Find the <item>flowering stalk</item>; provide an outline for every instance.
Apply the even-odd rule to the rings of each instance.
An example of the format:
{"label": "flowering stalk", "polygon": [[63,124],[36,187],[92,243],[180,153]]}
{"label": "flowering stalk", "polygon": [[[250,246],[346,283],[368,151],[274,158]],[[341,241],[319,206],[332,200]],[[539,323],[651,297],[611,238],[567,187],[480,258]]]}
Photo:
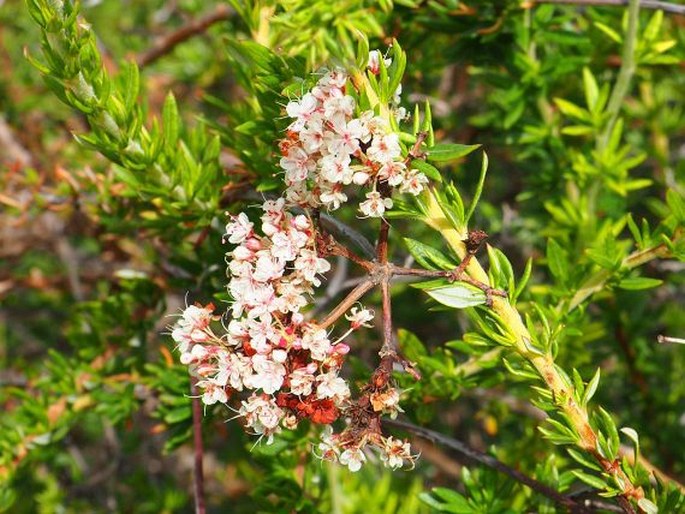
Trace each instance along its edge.
{"label": "flowering stalk", "polygon": [[[177,343],[182,362],[190,366],[205,404],[228,403],[232,396],[242,393],[237,412],[248,430],[270,442],[281,429],[294,429],[303,419],[328,427],[318,448],[322,458],[339,461],[355,472],[366,459],[365,448],[375,448],[388,467],[397,468],[414,461],[408,443],[382,435],[381,416],[398,414],[400,394],[391,376],[394,361],[402,362],[394,348],[389,287],[394,268],[388,261],[388,236],[390,225],[383,215],[393,207],[392,193],[420,194],[429,180],[424,174],[408,165],[413,154],[403,157],[399,138],[387,116],[405,117],[396,93],[390,105],[379,107],[380,117],[372,109],[359,113],[354,95],[370,94],[370,90],[352,90],[350,84],[358,85],[341,69],[326,71],[311,90],[286,106],[286,114],[293,120],[279,146],[286,190],[281,198],[263,202],[259,229],[244,212],[232,217],[226,228],[225,241],[237,246],[229,253],[229,292],[233,300],[223,334],[216,334],[211,327],[218,319],[212,306],[189,305],[173,329],[172,336]],[[370,326],[374,313],[356,304],[374,286],[380,286],[383,297],[383,341],[380,364],[356,400],[351,398],[349,384],[339,375],[349,349],[346,339],[353,331]],[[319,224],[319,210],[335,211],[347,202],[352,188],[364,188],[358,208],[362,218],[381,218],[375,261],[364,260],[334,240]],[[362,267],[369,276],[321,321],[306,318],[307,308],[323,276],[331,267],[326,258],[331,255],[343,256]],[[334,324],[344,316],[351,325],[341,336],[333,337]],[[379,74],[387,62],[373,64],[381,55],[371,53],[369,74]],[[333,434],[331,426],[342,415],[350,421],[341,433]]]}

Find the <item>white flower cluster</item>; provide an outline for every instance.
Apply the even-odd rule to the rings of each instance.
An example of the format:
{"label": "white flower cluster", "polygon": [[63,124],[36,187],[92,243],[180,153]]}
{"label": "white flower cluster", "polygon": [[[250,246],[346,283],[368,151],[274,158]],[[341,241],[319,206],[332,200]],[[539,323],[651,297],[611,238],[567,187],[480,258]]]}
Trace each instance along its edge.
{"label": "white flower cluster", "polygon": [[[381,217],[393,204],[388,194],[379,192],[379,182],[408,193],[418,194],[428,180],[422,173],[406,167],[397,135],[391,132],[385,120],[368,111],[355,118],[355,100],[345,93],[349,76],[339,69],[326,73],[312,90],[285,109],[294,120],[280,146],[287,190],[283,198],[263,202],[259,231],[244,212],[230,218],[224,239],[236,246],[230,253],[228,290],[233,300],[229,320],[221,336],[213,332],[212,322],[220,320],[212,305],[187,307],[171,331],[181,353],[180,359],[196,377],[204,404],[226,403],[234,392],[244,392],[237,412],[249,430],[268,441],[283,428],[292,429],[303,419],[330,426],[340,415],[360,406],[351,401],[349,385],[338,375],[350,347],[343,340],[353,331],[371,324],[373,312],[355,305],[346,316],[351,326],[343,335],[332,341],[326,330],[302,315],[323,275],[331,265],[317,253],[317,229],[307,214],[293,214],[287,209],[292,206],[336,209],[348,198],[342,188],[351,184],[371,187],[359,208],[366,217]],[[408,443],[380,435],[378,422],[369,424],[372,428],[352,424],[339,435],[325,434],[321,447],[323,458],[335,459],[356,472],[365,458],[362,449],[369,444],[379,450],[383,462],[393,469],[413,460]],[[387,382],[383,387],[366,390],[367,419],[400,413],[399,392]],[[370,56],[371,66],[381,55]]]}
{"label": "white flower cluster", "polygon": [[[285,172],[286,198],[291,202],[302,206],[323,207],[329,210],[338,209],[348,198],[344,188],[351,184],[370,187],[359,207],[364,217],[381,217],[393,204],[392,199],[381,194],[378,189],[379,182],[385,183],[392,188],[398,188],[401,193],[419,194],[428,182],[427,176],[415,169],[409,169],[401,154],[401,148],[398,135],[391,131],[387,121],[370,110],[355,116],[356,106],[354,98],[345,93],[349,77],[344,71],[337,69],[325,74],[314,87],[297,101],[287,103],[286,110],[289,117],[295,119],[288,128],[287,138],[282,141],[280,147],[282,154],[280,165]],[[378,59],[372,52],[370,63]]]}
{"label": "white flower cluster", "polygon": [[392,469],[399,469],[407,464],[413,467],[417,456],[412,454],[409,442],[391,437],[378,436],[371,438],[376,440],[371,441],[366,437],[354,438],[346,437],[346,434],[333,434],[329,427],[326,428],[318,446],[320,458],[347,466],[350,471],[354,472],[358,471],[367,459],[368,448],[371,447],[375,449],[385,466]]}
{"label": "white flower cluster", "polygon": [[243,212],[226,225],[226,239],[237,246],[230,254],[229,272],[231,276],[228,288],[233,300],[230,321],[223,336],[219,337],[211,331],[212,307],[189,306],[171,333],[181,352],[181,359],[200,379],[198,386],[203,392],[202,398],[205,404],[227,403],[229,391],[252,391],[248,399],[242,401],[238,414],[245,419],[245,425],[256,434],[270,437],[284,426],[292,429],[305,417],[316,423],[329,424],[336,420],[350,395],[348,384],[337,375],[349,348],[342,341],[350,332],[368,324],[374,316],[369,310],[353,308],[347,318],[351,323],[351,329],[336,341],[331,341],[326,330],[306,321],[301,311],[320,282],[319,275],[330,270],[330,263],[316,255],[314,231],[310,219],[304,215],[293,215],[285,210],[285,199],[269,200],[262,205],[261,236],[255,231],[254,225]]}

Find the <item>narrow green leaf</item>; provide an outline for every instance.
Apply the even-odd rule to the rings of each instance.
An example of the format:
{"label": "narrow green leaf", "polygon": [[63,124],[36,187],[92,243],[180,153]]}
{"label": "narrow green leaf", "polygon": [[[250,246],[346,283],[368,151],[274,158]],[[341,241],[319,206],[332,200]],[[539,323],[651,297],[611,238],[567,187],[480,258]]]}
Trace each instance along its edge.
{"label": "narrow green leaf", "polygon": [[604,480],[599,477],[585,473],[581,471],[577,470],[572,470],[573,475],[574,475],[583,482],[597,489],[602,490],[607,489],[607,485]]}
{"label": "narrow green leaf", "polygon": [[439,269],[448,270],[456,267],[456,264],[454,263],[440,251],[428,245],[410,238],[403,238],[409,252],[422,267],[429,269]]}
{"label": "narrow green leaf", "polygon": [[486,300],[486,296],[484,292],[477,288],[468,284],[456,282],[450,285],[426,291],[430,296],[440,303],[449,307],[460,309],[485,304]]}
{"label": "narrow green leaf", "polygon": [[645,277],[633,277],[624,279],[619,282],[619,287],[626,290],[641,290],[648,289],[660,286],[663,282],[662,280]]}
{"label": "narrow green leaf", "polygon": [[437,182],[442,182],[442,177],[440,171],[432,165],[421,159],[416,159],[411,161],[410,168],[416,169],[425,175],[429,178]]}
{"label": "narrow green leaf", "polygon": [[474,145],[450,144],[439,144],[432,147],[427,153],[427,160],[435,162],[449,162],[457,160],[471,153],[480,147],[480,144]]}

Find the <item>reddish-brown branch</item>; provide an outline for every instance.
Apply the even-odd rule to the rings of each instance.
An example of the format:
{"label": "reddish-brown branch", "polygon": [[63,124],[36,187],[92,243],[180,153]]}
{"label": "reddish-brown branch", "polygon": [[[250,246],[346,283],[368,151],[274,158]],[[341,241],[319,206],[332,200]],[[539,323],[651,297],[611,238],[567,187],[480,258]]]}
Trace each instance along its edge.
{"label": "reddish-brown branch", "polygon": [[383,336],[383,343],[379,355],[383,358],[387,356],[396,356],[396,351],[393,338],[392,317],[391,302],[389,282],[387,277],[381,282],[382,302]]}
{"label": "reddish-brown branch", "polygon": [[337,321],[344,314],[365,294],[375,286],[378,283],[370,277],[370,278],[359,284],[322,320],[317,324],[322,328],[327,328]]}
{"label": "reddish-brown branch", "polygon": [[216,6],[213,12],[207,14],[181,27],[177,30],[171,33],[166,35],[155,41],[152,47],[141,54],[136,59],[138,66],[142,68],[151,64],[163,56],[169,53],[178,45],[184,42],[194,36],[204,32],[210,27],[216,23],[230,19],[235,13],[231,7],[225,4],[221,4]]}
{"label": "reddish-brown branch", "polygon": [[195,514],[205,514],[206,512],[204,497],[203,451],[202,426],[202,409],[201,400],[198,396],[197,379],[191,376],[191,390],[193,421],[194,459],[194,488]]}

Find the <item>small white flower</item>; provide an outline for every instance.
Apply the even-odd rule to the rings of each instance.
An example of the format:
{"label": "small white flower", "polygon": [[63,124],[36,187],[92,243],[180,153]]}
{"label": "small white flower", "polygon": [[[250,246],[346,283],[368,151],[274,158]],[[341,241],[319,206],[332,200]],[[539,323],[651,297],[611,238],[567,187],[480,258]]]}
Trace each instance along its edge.
{"label": "small white flower", "polygon": [[228,236],[228,241],[233,244],[239,244],[246,240],[252,233],[253,227],[254,226],[245,213],[241,213],[237,216],[232,217],[232,221],[226,225],[226,236]]}
{"label": "small white flower", "polygon": [[374,312],[371,310],[354,306],[350,311],[350,313],[345,316],[347,320],[351,322],[351,328],[356,329],[363,326],[368,328],[372,327],[371,321],[374,319]]}
{"label": "small white flower", "polygon": [[380,135],[375,135],[369,148],[366,153],[369,158],[379,163],[384,163],[397,159],[401,154],[401,149],[399,143],[399,136],[393,132],[388,134]]}
{"label": "small white flower", "polygon": [[411,462],[415,461],[415,456],[412,456],[410,444],[406,441],[396,439],[391,436],[384,439],[380,456],[386,467],[393,469],[398,469],[402,467],[405,460]]}
{"label": "small white flower", "polygon": [[313,328],[315,329],[309,329],[304,332],[302,339],[302,348],[310,351],[312,359],[318,361],[324,361],[331,348],[331,344],[329,340],[325,329]]}
{"label": "small white flower", "polygon": [[317,399],[334,398],[337,404],[346,399],[350,396],[350,391],[347,383],[334,372],[332,371],[328,371],[330,372],[319,375],[317,379],[318,384],[317,389]]}
{"label": "small white flower", "polygon": [[400,193],[408,193],[413,195],[417,195],[421,193],[429,181],[425,175],[417,170],[412,169],[407,174],[404,180],[400,186]]}
{"label": "small white flower", "polygon": [[355,472],[360,470],[362,465],[366,460],[366,458],[362,451],[358,448],[351,448],[342,452],[339,458],[339,462],[343,465],[346,465],[351,472]]}
{"label": "small white flower", "polygon": [[383,198],[379,192],[375,191],[372,191],[366,194],[367,200],[363,202],[359,205],[360,211],[367,217],[382,217],[385,211],[393,207],[393,201],[389,198]]}
{"label": "small white flower", "polygon": [[[372,74],[377,75],[380,73],[380,61],[382,57],[380,51],[376,50],[373,50],[369,52],[368,62],[367,66],[369,70]],[[390,66],[392,59],[383,59],[384,63],[386,67]]]}

